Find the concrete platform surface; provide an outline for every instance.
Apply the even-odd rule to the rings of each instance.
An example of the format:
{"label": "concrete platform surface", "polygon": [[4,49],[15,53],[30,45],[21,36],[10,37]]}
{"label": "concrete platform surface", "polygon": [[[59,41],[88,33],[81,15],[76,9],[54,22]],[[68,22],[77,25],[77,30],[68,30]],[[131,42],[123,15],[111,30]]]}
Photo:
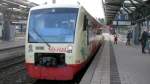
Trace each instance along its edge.
{"label": "concrete platform surface", "polygon": [[[127,47],[124,40],[119,40],[118,44],[113,44],[113,38],[111,35],[107,34],[105,34],[105,39],[106,41],[103,49],[102,52],[97,54],[94,60],[87,71],[82,80],[80,84],[150,84],[150,53],[142,54],[141,50],[141,46],[132,45]],[[121,37],[120,39],[122,39]],[[109,42],[110,41],[112,42]]]}
{"label": "concrete platform surface", "polygon": [[24,46],[25,44],[25,39],[23,38],[17,38],[13,41],[4,41],[0,40],[0,50],[7,49],[15,47]]}
{"label": "concrete platform surface", "polygon": [[150,84],[150,54],[146,53],[148,54],[142,54],[141,49],[141,48],[142,47],[133,45],[131,46],[126,46],[124,42],[120,41],[119,44],[113,46],[114,48],[115,55],[119,73],[121,82],[121,84]]}

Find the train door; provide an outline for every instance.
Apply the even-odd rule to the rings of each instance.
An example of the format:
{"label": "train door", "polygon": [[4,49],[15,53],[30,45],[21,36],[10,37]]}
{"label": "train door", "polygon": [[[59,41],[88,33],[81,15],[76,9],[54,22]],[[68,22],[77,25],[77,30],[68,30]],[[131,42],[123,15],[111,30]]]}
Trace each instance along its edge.
{"label": "train door", "polygon": [[87,41],[86,39],[87,49],[88,55],[92,55],[91,54],[92,49],[91,42],[92,37],[91,39],[92,35],[91,37],[92,33],[92,28],[90,23],[92,22],[90,20],[87,14],[86,16],[85,14],[84,19],[84,25],[83,29],[84,27],[83,31],[86,31],[86,35],[87,33],[86,37]]}

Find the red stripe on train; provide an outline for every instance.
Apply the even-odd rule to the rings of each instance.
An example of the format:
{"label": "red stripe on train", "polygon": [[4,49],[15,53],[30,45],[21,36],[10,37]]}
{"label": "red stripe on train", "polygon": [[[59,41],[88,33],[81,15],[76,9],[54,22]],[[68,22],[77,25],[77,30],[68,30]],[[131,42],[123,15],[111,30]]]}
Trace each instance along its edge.
{"label": "red stripe on train", "polygon": [[28,73],[30,77],[31,75],[31,77],[36,79],[40,79],[55,80],[72,80],[76,73],[80,71],[85,64],[86,63],[81,64],[78,64],[68,65],[64,67],[55,68],[53,67],[47,67],[35,66],[35,65],[30,63],[26,63],[25,65]]}

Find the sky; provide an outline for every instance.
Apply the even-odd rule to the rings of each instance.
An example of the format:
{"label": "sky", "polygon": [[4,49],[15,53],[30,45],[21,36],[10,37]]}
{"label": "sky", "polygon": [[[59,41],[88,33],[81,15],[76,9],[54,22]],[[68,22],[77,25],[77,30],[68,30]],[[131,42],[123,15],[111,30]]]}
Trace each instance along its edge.
{"label": "sky", "polygon": [[[102,0],[56,0],[56,3],[61,4],[68,3],[66,4],[71,3],[72,4],[73,3],[77,3],[77,1],[81,3],[80,4],[84,6],[86,9],[93,17],[98,18],[104,18],[104,12],[102,4]],[[52,0],[27,0],[41,5],[43,5],[46,1],[48,4],[52,4]]]}

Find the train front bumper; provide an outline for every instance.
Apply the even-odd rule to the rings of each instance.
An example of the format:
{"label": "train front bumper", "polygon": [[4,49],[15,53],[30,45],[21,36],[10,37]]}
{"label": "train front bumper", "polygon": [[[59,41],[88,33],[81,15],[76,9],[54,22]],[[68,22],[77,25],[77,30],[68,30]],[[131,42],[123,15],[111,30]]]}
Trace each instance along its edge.
{"label": "train front bumper", "polygon": [[30,63],[26,63],[25,65],[28,73],[30,77],[31,76],[32,78],[39,79],[54,80],[71,80],[73,79],[75,74],[79,71],[80,71],[80,70],[83,66],[83,64],[68,65],[67,65],[63,67],[50,67],[36,66],[34,64]]}

